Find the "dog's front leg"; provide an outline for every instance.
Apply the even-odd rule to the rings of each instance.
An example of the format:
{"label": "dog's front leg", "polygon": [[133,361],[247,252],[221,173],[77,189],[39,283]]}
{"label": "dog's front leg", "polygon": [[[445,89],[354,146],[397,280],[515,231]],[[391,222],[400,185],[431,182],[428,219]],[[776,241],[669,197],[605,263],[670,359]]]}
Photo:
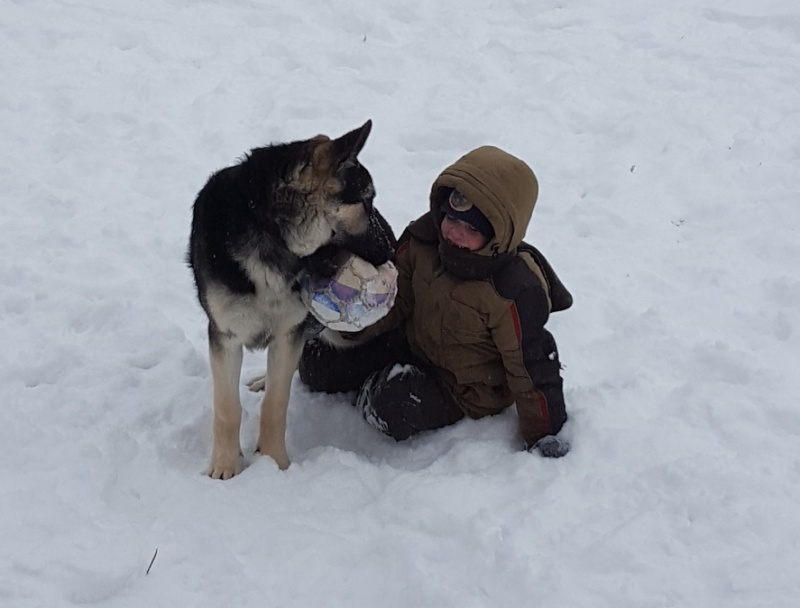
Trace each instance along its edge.
{"label": "dog's front leg", "polygon": [[292,378],[298,366],[303,342],[301,332],[292,331],[287,334],[273,337],[268,347],[267,358],[266,393],[261,405],[260,428],[257,452],[273,457],[280,469],[286,469],[290,464],[286,449],[285,438],[287,414]]}
{"label": "dog's front leg", "polygon": [[228,479],[241,472],[240,428],[242,412],[238,386],[242,363],[243,353],[242,344],[232,337],[223,336],[212,325],[209,329],[210,358],[213,386],[213,402],[214,417],[213,424],[213,444],[211,460],[208,475],[215,479]]}

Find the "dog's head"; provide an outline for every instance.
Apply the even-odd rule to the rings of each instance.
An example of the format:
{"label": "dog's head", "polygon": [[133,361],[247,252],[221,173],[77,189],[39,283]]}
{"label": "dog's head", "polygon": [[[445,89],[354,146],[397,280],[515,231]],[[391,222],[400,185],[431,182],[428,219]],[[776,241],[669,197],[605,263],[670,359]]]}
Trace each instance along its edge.
{"label": "dog's head", "polygon": [[358,161],[357,156],[363,148],[373,123],[369,119],[363,126],[333,140],[323,135],[292,144],[298,153],[293,163],[287,170],[282,189],[287,196],[278,197],[292,206],[289,216],[293,219],[285,235],[289,249],[301,257],[309,255],[324,245],[346,241],[348,237],[361,234],[367,230],[375,192],[370,174]]}

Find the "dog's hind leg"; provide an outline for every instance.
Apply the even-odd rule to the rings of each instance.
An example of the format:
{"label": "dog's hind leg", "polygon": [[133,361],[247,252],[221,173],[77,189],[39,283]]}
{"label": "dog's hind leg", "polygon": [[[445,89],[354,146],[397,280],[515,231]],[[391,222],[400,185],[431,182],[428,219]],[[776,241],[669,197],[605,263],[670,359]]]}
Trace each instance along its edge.
{"label": "dog's hind leg", "polygon": [[247,388],[252,392],[259,392],[264,391],[266,384],[266,372],[253,378],[247,382]]}
{"label": "dog's hind leg", "polygon": [[281,469],[286,469],[290,464],[286,449],[285,438],[288,405],[293,374],[297,370],[303,343],[302,332],[291,330],[287,333],[273,337],[268,347],[267,358],[266,393],[261,405],[260,428],[257,451],[273,458]]}
{"label": "dog's hind leg", "polygon": [[209,330],[210,358],[213,386],[213,444],[211,460],[208,475],[215,479],[228,479],[241,472],[240,428],[242,412],[238,386],[243,356],[242,344],[235,338],[223,335],[210,323]]}

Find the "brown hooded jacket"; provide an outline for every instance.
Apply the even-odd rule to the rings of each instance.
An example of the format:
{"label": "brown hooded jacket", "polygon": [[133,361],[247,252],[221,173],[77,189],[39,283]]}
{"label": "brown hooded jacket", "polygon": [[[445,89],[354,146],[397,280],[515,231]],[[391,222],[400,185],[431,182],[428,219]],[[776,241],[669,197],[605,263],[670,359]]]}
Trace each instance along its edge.
{"label": "brown hooded jacket", "polygon": [[[498,413],[516,401],[522,435],[528,447],[543,436],[557,433],[566,418],[555,342],[543,327],[551,311],[568,308],[572,299],[537,249],[522,242],[538,196],[538,182],[532,170],[521,160],[497,148],[485,146],[468,153],[441,173],[432,186],[429,212],[410,224],[399,240],[396,261],[399,273],[398,295],[394,310],[383,326],[405,322],[407,338],[412,351],[430,361],[439,372],[447,394],[467,416],[475,418]],[[495,236],[476,252],[467,252],[444,243],[440,236],[441,206],[454,188],[458,190],[488,218],[494,228]]]}

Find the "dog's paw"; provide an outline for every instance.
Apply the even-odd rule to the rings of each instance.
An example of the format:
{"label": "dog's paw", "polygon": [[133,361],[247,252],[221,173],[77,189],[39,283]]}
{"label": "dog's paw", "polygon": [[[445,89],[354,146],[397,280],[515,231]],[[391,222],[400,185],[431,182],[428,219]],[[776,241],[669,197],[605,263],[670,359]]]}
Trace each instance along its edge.
{"label": "dog's paw", "polygon": [[227,480],[242,472],[242,460],[239,454],[234,458],[226,458],[212,457],[212,461],[207,471],[207,475],[213,479],[220,480]]}
{"label": "dog's paw", "polygon": [[247,384],[248,389],[252,392],[259,392],[264,391],[266,383],[266,375],[264,374],[256,377],[248,381]]}
{"label": "dog's paw", "polygon": [[264,448],[258,447],[255,453],[270,457],[276,462],[280,470],[287,470],[290,464],[290,461],[285,450],[276,449],[270,450],[270,448]]}

